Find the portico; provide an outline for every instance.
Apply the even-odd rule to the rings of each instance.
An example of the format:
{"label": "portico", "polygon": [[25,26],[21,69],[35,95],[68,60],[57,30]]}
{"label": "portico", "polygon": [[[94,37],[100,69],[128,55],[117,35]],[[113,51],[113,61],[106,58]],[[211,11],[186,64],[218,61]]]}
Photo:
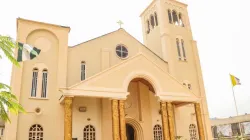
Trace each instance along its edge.
{"label": "portico", "polygon": [[[142,133],[146,133],[147,131],[151,131],[152,122],[151,118],[145,117],[145,110],[149,109],[154,110],[154,103],[158,104],[160,107],[159,113],[161,117],[161,121],[156,122],[163,126],[162,127],[163,140],[175,140],[175,135],[177,137],[175,113],[175,109],[190,104],[194,104],[194,107],[200,140],[205,140],[200,104],[199,105],[200,100],[192,93],[170,75],[158,67],[144,56],[143,54],[139,54],[139,55],[118,65],[107,70],[102,73],[89,78],[82,82],[67,88],[61,88],[60,91],[64,94],[60,101],[64,105],[65,113],[65,122],[64,126],[65,134],[65,140],[71,140],[72,134],[72,102],[78,97],[107,99],[110,101],[112,122],[112,136],[113,140],[126,140],[126,119],[132,119],[136,120],[143,125],[148,125],[150,129],[144,128]],[[125,104],[129,104],[135,102],[139,113],[133,116],[132,110],[125,111],[126,109]],[[139,140],[146,139],[144,140],[150,139],[151,135],[143,134],[141,137],[136,129],[135,131],[135,138]],[[143,104],[143,102],[148,102],[149,105],[147,109],[147,103]],[[145,93],[150,95],[143,97]],[[151,122],[151,124],[145,124],[145,122]],[[136,93],[139,95],[131,96]],[[150,70],[159,72],[150,72]],[[138,89],[134,87],[138,85]],[[136,97],[136,101],[131,101],[135,99]],[[157,109],[155,111],[157,115]]]}

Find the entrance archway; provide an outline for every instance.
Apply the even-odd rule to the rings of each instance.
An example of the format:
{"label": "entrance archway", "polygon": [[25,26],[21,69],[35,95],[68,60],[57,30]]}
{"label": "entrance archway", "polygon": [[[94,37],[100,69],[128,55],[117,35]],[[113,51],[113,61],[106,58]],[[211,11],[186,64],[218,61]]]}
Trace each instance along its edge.
{"label": "entrance archway", "polygon": [[[142,139],[144,139],[143,134],[142,128],[140,124],[135,120],[131,118],[126,118],[126,125],[127,131],[126,129],[127,132],[125,133],[128,133],[128,129],[127,126],[131,126],[133,128],[134,132],[134,139],[131,140],[144,140]],[[130,139],[127,138],[127,140],[130,140]]]}
{"label": "entrance archway", "polygon": [[126,126],[126,132],[127,140],[135,140],[136,136],[135,130],[131,125],[127,123]]}
{"label": "entrance archway", "polygon": [[[160,109],[160,105],[158,101],[157,100],[155,86],[149,81],[143,78],[135,78],[130,81],[130,82],[128,86],[128,90],[129,94],[126,99],[125,102],[125,112],[126,120],[127,126],[126,124],[127,131],[126,136],[127,134],[127,140],[142,140],[144,136],[145,138],[149,138],[153,137],[153,129],[150,127],[152,126],[154,122],[153,123],[152,117],[157,117],[157,119],[160,118],[160,113],[159,115],[158,113]],[[132,122],[128,122],[127,118],[131,118]],[[157,114],[152,114],[152,112],[157,113]],[[139,128],[143,127],[143,129]]]}

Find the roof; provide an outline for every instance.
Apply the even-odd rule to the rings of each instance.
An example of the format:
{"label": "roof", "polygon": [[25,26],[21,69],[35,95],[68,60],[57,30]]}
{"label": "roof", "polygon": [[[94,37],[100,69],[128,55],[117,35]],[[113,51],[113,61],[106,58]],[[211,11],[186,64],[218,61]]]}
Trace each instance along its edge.
{"label": "roof", "polygon": [[20,20],[24,21],[37,23],[47,25],[58,27],[62,28],[66,28],[69,29],[70,32],[70,27],[69,26],[65,26],[54,24],[42,22],[31,20],[26,19],[18,17],[17,20],[17,27],[18,25],[18,20]]}
{"label": "roof", "polygon": [[83,42],[73,46],[70,46],[70,48],[73,48],[85,43],[92,41],[94,41],[96,39],[101,38],[114,33],[119,31],[122,30],[134,39],[148,50],[156,56],[163,61],[167,63],[167,61],[166,61],[162,58],[159,56],[154,52],[142,43],[139,41],[125,30],[126,29],[120,28],[119,29],[105,34],[94,38]]}
{"label": "roof", "polygon": [[243,122],[250,122],[250,114],[245,114],[247,115],[242,115],[226,118],[218,118],[210,119],[211,121],[211,125],[214,126],[218,125],[229,124]]}
{"label": "roof", "polygon": [[120,29],[107,33],[102,35],[91,39],[78,44],[73,46],[70,46],[71,48],[76,47],[80,45],[94,40],[108,35],[118,31],[122,29],[125,30],[122,28],[118,28]]}

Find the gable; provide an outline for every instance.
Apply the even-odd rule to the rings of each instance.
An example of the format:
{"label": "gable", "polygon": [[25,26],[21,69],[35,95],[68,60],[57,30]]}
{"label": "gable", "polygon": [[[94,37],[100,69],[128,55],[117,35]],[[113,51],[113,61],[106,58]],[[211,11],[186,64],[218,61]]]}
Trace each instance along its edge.
{"label": "gable", "polygon": [[[123,29],[118,29],[120,30],[115,31],[94,39],[88,41],[75,46],[68,49],[68,67],[67,74],[68,78],[67,85],[70,86],[79,82],[80,82],[80,64],[83,60],[86,64],[86,78],[90,77],[108,68],[118,64],[131,58],[135,56],[139,53],[142,53],[146,55],[161,66],[167,72],[167,63],[163,61],[160,57],[156,56],[153,52],[148,49],[142,44]],[[116,54],[115,49],[118,44],[123,44],[128,50],[128,59],[120,59]]]}
{"label": "gable", "polygon": [[107,97],[112,97],[112,95],[119,95],[120,98],[125,98],[128,94],[128,86],[131,81],[136,78],[142,78],[146,80],[151,83],[155,91],[156,96],[157,96],[162,100],[185,101],[193,101],[198,100],[193,93],[192,93],[180,83],[166,72],[162,69],[155,63],[149,59],[145,54],[139,54],[123,62],[93,76],[89,78],[84,81],[77,84],[66,89],[62,89],[65,93],[74,95],[74,90],[80,91],[76,94],[78,95],[85,94],[84,92],[86,91],[86,96],[91,96],[92,93],[94,97],[95,96],[106,97],[106,94],[108,94]]}

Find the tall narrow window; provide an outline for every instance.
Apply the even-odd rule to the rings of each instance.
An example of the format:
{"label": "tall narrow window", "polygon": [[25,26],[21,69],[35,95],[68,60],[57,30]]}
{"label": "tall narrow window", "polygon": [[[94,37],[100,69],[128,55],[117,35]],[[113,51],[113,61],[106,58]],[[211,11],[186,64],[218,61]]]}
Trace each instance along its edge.
{"label": "tall narrow window", "polygon": [[191,84],[188,84],[188,89],[192,90],[190,89],[192,89]]}
{"label": "tall narrow window", "polygon": [[181,39],[182,51],[184,60],[186,61],[186,54],[185,50],[184,41],[185,40]]}
{"label": "tall narrow window", "polygon": [[176,25],[178,25],[178,18],[177,13],[174,9],[172,12],[173,19],[173,23]]}
{"label": "tall narrow window", "polygon": [[36,68],[33,69],[32,83],[31,93],[31,97],[36,97],[37,87],[38,73],[38,69]]}
{"label": "tall narrow window", "polygon": [[179,13],[179,25],[183,27],[184,27],[183,18],[182,20],[182,15],[183,14]]}
{"label": "tall narrow window", "polygon": [[147,21],[147,34],[151,33],[150,32],[150,23],[148,19]]}
{"label": "tall narrow window", "polygon": [[92,125],[88,125],[84,128],[83,133],[83,140],[96,140],[96,135],[95,137],[96,134],[95,129]]}
{"label": "tall narrow window", "polygon": [[157,13],[156,12],[154,13],[155,19],[155,25],[158,26],[158,22]]}
{"label": "tall narrow window", "polygon": [[29,140],[43,140],[43,128],[38,124],[34,124],[36,125],[31,126],[29,130]]}
{"label": "tall narrow window", "polygon": [[42,91],[41,98],[46,98],[47,96],[47,86],[48,72],[45,68],[43,71],[42,80]]}
{"label": "tall narrow window", "polygon": [[152,15],[151,14],[150,19],[152,28],[154,28],[155,24],[154,20],[154,16]]}
{"label": "tall narrow window", "polygon": [[153,129],[154,135],[154,140],[162,140],[163,139],[162,128],[160,125],[155,125]]}
{"label": "tall narrow window", "polygon": [[86,76],[86,66],[85,62],[81,62],[81,81],[85,80]]}
{"label": "tall narrow window", "polygon": [[190,124],[189,129],[190,136],[190,140],[197,140],[197,134],[196,125],[194,124]]}
{"label": "tall narrow window", "polygon": [[181,60],[180,45],[180,43],[178,37],[176,40],[177,51],[178,51],[179,60]]}
{"label": "tall narrow window", "polygon": [[170,24],[174,23],[172,21],[172,15],[171,10],[168,10],[168,14],[169,22]]}

